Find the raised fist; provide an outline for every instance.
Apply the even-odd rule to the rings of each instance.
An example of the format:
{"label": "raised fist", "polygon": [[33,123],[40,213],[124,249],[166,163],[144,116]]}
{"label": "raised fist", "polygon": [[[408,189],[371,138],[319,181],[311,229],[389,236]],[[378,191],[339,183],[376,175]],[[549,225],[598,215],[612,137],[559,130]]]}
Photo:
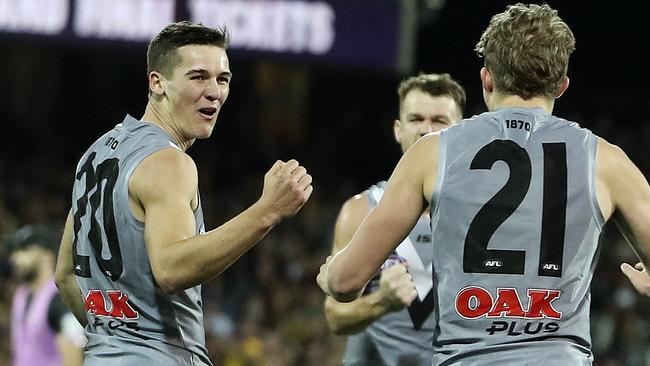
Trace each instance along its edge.
{"label": "raised fist", "polygon": [[378,292],[382,295],[382,302],[392,311],[396,311],[410,305],[417,295],[417,292],[411,275],[408,272],[405,263],[398,263],[382,270],[379,282],[379,288]]}
{"label": "raised fist", "polygon": [[263,191],[258,203],[262,206],[269,209],[275,214],[279,220],[295,215],[308,200],[313,190],[311,183],[313,178],[307,173],[305,168],[299,165],[297,161],[292,159],[285,163],[279,159],[265,175]]}

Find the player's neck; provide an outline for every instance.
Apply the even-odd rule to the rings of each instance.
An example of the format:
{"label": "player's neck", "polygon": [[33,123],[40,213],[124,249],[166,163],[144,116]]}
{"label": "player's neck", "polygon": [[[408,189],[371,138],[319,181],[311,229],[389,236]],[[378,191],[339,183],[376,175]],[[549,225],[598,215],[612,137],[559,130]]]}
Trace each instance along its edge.
{"label": "player's neck", "polygon": [[157,125],[171,135],[182,151],[186,151],[194,142],[194,139],[189,140],[184,137],[177,123],[175,123],[173,117],[167,113],[165,113],[154,105],[153,103],[149,102],[145,108],[145,112],[141,119],[142,120]]}
{"label": "player's neck", "polygon": [[495,110],[501,108],[533,108],[538,107],[543,109],[552,114],[554,103],[554,99],[539,96],[528,99],[527,100],[515,95],[508,95],[504,96],[494,95],[490,104],[490,110]]}

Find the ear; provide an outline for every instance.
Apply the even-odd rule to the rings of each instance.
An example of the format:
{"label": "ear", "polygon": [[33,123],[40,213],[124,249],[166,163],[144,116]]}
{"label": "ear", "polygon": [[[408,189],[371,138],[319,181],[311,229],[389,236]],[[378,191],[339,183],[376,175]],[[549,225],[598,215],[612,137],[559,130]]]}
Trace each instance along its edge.
{"label": "ear", "polygon": [[556,91],[555,96],[556,99],[562,96],[564,92],[568,89],[569,85],[569,80],[568,76],[565,76],[558,90]]}
{"label": "ear", "polygon": [[399,144],[401,139],[401,122],[399,119],[395,119],[394,122],[393,129],[395,141]]}
{"label": "ear", "polygon": [[165,80],[163,75],[156,71],[153,71],[148,74],[149,89],[153,95],[161,96],[165,94]]}
{"label": "ear", "polygon": [[480,76],[483,88],[486,92],[491,93],[494,91],[494,85],[491,77],[491,73],[488,68],[484,66],[484,67],[481,68],[480,72]]}

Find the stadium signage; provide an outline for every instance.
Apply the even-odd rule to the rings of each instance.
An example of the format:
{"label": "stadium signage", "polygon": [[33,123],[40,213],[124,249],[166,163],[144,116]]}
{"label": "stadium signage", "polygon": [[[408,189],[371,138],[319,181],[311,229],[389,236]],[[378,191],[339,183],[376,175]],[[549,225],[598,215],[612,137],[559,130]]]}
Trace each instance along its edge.
{"label": "stadium signage", "polygon": [[361,0],[0,0],[0,39],[37,39],[72,42],[96,42],[145,43],[165,25],[176,20],[186,19],[212,26],[226,25],[232,32],[231,50],[242,55],[298,58],[314,61],[405,70],[411,65],[414,9],[401,0],[373,0],[372,11],[368,11],[368,2]]}

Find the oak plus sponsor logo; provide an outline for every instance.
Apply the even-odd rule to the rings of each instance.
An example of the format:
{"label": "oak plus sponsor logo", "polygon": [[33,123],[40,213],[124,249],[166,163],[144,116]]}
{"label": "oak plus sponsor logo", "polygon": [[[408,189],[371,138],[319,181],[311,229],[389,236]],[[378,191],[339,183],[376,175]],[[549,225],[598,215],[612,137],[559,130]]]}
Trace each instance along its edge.
{"label": "oak plus sponsor logo", "polygon": [[84,307],[87,312],[92,315],[116,318],[125,319],[139,319],[139,314],[130,304],[128,295],[119,290],[112,290],[104,291],[95,289],[89,291],[84,300]]}
{"label": "oak plus sponsor logo", "polygon": [[[484,288],[476,286],[468,286],[457,293],[455,300],[455,309],[458,315],[468,320],[483,318],[504,320],[494,321],[490,327],[485,330],[489,335],[503,332],[510,336],[516,336],[524,334],[553,333],[560,329],[557,322],[546,320],[562,320],[562,313],[555,308],[553,304],[561,295],[561,290],[539,289],[527,289],[524,302],[516,288],[497,288],[495,295]],[[505,320],[517,319],[513,321],[505,321]]]}

